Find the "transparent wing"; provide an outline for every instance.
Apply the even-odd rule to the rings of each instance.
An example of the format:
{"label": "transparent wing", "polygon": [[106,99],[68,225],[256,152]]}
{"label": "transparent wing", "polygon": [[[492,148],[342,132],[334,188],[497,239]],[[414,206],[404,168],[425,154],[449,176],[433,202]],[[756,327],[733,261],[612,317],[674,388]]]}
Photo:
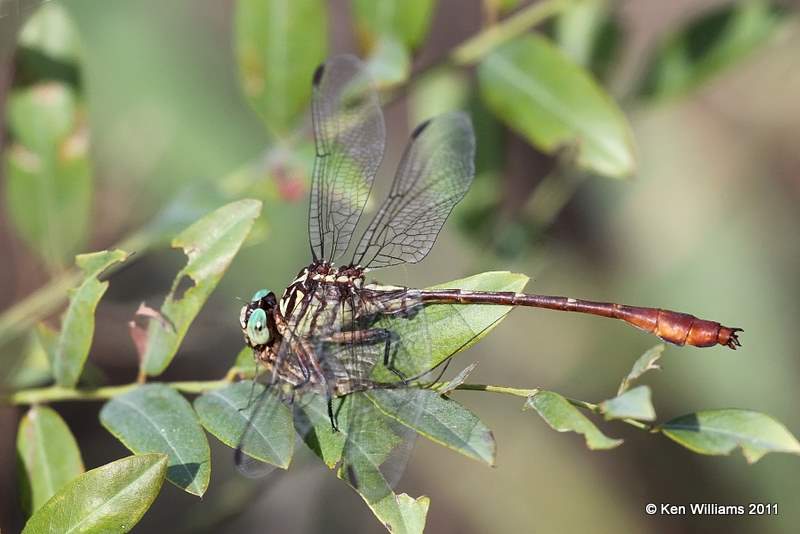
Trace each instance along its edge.
{"label": "transparent wing", "polygon": [[316,156],[313,173],[309,209],[309,240],[314,258],[332,261],[346,250],[370,192],[374,178],[383,156],[385,145],[385,128],[377,94],[362,62],[353,56],[346,55],[332,58],[318,68],[314,74],[313,85],[312,116],[316,147]]}
{"label": "transparent wing", "polygon": [[404,263],[416,263],[423,259],[431,249],[444,223],[455,205],[463,198],[470,186],[474,175],[475,138],[471,122],[467,114],[456,112],[440,116],[423,123],[415,129],[399,167],[389,195],[368,227],[356,248],[353,263],[372,268],[384,267]]}

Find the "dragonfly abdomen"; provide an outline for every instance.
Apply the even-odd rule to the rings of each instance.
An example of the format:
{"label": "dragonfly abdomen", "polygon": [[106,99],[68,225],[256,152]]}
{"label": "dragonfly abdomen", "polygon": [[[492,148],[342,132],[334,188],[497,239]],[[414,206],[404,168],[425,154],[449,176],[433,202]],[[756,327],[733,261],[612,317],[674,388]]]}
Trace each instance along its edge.
{"label": "dragonfly abdomen", "polygon": [[551,296],[509,292],[480,292],[452,289],[428,290],[422,292],[422,301],[428,304],[487,304],[532,307],[589,314],[622,320],[633,326],[653,334],[668,342],[681,346],[686,344],[698,347],[710,347],[719,344],[735,350],[740,345],[737,334],[741,329],[724,326],[717,322],[698,318],[690,314],[655,308],[641,307],[605,302],[597,302],[558,296]]}

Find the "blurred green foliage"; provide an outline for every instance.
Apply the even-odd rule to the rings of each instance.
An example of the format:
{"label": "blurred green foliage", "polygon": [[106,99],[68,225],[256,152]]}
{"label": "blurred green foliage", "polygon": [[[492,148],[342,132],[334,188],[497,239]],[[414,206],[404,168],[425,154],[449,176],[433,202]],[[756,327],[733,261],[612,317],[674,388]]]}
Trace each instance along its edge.
{"label": "blurred green foliage", "polygon": [[[130,64],[117,88],[119,101],[91,90],[124,42],[104,35],[104,11],[84,0],[69,8],[48,1],[20,32],[16,76],[4,107],[10,140],[4,150],[6,220],[52,278],[47,286],[0,315],[0,338],[20,360],[9,375],[13,402],[22,404],[74,399],[109,399],[100,413],[101,423],[136,455],[84,473],[80,450],[65,421],[53,410],[35,403],[19,423],[20,492],[30,518],[24,532],[65,530],[80,524],[98,530],[130,531],[159,495],[164,478],[191,494],[203,495],[209,487],[211,455],[205,431],[234,448],[245,426],[252,381],[232,379],[253,376],[251,351],[242,351],[222,380],[88,388],[100,375],[87,359],[94,335],[95,309],[109,285],[104,276],[128,255],[112,250],[77,257],[77,268],[68,268],[75,253],[107,247],[112,237],[142,253],[172,242],[190,257],[175,277],[161,311],[147,311],[148,329],[131,326],[131,335],[140,346],[139,380],[165,372],[225,271],[234,279],[246,265],[257,265],[266,282],[276,283],[302,263],[304,242],[291,228],[305,228],[304,202],[313,152],[304,119],[311,95],[311,74],[329,52],[334,14],[324,0],[274,1],[239,0],[234,7],[231,47],[218,57],[194,57],[198,42],[154,38],[142,45],[156,51],[167,42],[182,54],[162,59],[154,71],[175,105],[160,108],[146,95],[131,108],[115,108],[147,75],[147,65]],[[745,0],[702,11],[669,32],[645,57],[643,73],[631,82],[636,89],[616,100],[610,87],[628,41],[618,7],[605,0],[543,0],[537,6],[515,0],[486,0],[481,6],[486,25],[465,43],[477,68],[477,84],[462,63],[451,58],[418,75],[415,62],[444,3],[431,0],[350,1],[350,28],[386,101],[399,97],[408,86],[411,124],[453,109],[470,108],[478,137],[477,181],[457,216],[466,235],[490,251],[518,259],[531,251],[587,177],[628,178],[638,171],[630,109],[689,96],[766,45],[795,17],[767,0]],[[422,532],[430,500],[395,493],[378,469],[401,438],[391,428],[395,422],[470,458],[495,465],[495,438],[477,413],[449,398],[454,389],[477,389],[464,377],[434,390],[391,390],[346,398],[367,407],[375,437],[346,454],[342,435],[331,432],[324,404],[303,406],[314,428],[306,444],[332,469],[344,480],[357,472],[361,496],[381,522],[396,532]],[[656,369],[662,347],[642,354],[613,397],[594,404],[546,390],[497,387],[494,391],[523,398],[554,430],[582,433],[589,449],[610,449],[622,445],[622,438],[609,438],[584,412],[664,435],[696,453],[721,455],[740,447],[749,463],[769,452],[800,453],[800,444],[780,422],[762,413],[746,410],[702,410],[650,426],[655,417],[650,386],[629,386],[647,370]],[[428,369],[485,335],[509,310],[441,307],[430,325],[435,350],[412,363]],[[291,415],[281,402],[256,420],[256,440],[245,444],[246,454],[286,469],[295,451]],[[239,68],[219,84],[218,95],[242,94],[254,113],[247,124],[223,102],[218,110],[204,104],[202,65],[228,62],[228,53]],[[506,209],[511,139],[515,134],[546,163],[525,170],[531,186],[518,195],[516,210]],[[109,117],[111,136],[137,145],[124,159],[93,160],[89,142],[98,117]],[[494,272],[443,284],[468,289],[521,291],[527,276]],[[141,181],[146,214],[125,220],[133,186],[113,175],[131,167],[139,178],[175,172],[175,178]],[[39,322],[69,298],[63,287],[73,287],[59,332]],[[518,25],[535,9],[548,15],[541,33]],[[204,119],[220,128],[206,138],[191,136]],[[181,105],[195,112],[190,125],[178,120]],[[152,22],[146,7],[128,7],[141,21]],[[267,240],[272,253],[267,260],[252,246]],[[84,35],[89,43],[108,42],[109,50],[82,47]],[[104,223],[112,210],[119,219],[108,218],[118,233],[104,231]],[[165,30],[174,13],[168,11],[156,25]],[[423,417],[403,412],[411,406],[422,407]],[[54,387],[28,389],[51,378]],[[182,394],[199,394],[192,406]]]}

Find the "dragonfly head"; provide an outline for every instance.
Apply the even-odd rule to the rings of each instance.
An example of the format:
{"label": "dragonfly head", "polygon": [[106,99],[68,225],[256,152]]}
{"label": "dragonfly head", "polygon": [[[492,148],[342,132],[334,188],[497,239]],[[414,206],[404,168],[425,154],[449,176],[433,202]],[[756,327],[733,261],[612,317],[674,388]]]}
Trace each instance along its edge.
{"label": "dragonfly head", "polygon": [[270,341],[270,329],[268,324],[268,320],[276,303],[275,295],[265,289],[261,289],[254,294],[249,303],[242,307],[240,314],[240,323],[247,345],[254,349],[261,349]]}

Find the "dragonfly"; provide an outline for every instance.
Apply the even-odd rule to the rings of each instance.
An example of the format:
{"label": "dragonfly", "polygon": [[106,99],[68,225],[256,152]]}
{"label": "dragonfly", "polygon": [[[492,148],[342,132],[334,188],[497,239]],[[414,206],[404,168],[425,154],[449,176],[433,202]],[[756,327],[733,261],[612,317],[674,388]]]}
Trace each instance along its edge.
{"label": "dragonfly", "polygon": [[[740,347],[737,329],[683,312],[564,297],[500,291],[473,291],[456,288],[427,290],[367,282],[366,273],[380,268],[420,262],[430,252],[448,216],[469,189],[474,176],[475,136],[469,116],[462,112],[450,112],[425,121],[413,130],[386,198],[355,243],[351,243],[385,152],[386,132],[379,99],[364,64],[354,56],[335,56],[319,66],[313,74],[311,111],[316,153],[311,182],[308,219],[308,235],[312,262],[301,270],[280,296],[263,288],[240,310],[240,324],[246,344],[253,350],[264,384],[294,393],[310,393],[325,400],[331,431],[339,432],[340,424],[335,401],[369,390],[411,387],[442,361],[425,355],[430,350],[429,311],[440,305],[485,305],[541,308],[582,313],[620,320],[675,345]],[[348,439],[356,433],[356,410],[350,406],[346,431]],[[351,481],[358,476],[350,470]]]}

